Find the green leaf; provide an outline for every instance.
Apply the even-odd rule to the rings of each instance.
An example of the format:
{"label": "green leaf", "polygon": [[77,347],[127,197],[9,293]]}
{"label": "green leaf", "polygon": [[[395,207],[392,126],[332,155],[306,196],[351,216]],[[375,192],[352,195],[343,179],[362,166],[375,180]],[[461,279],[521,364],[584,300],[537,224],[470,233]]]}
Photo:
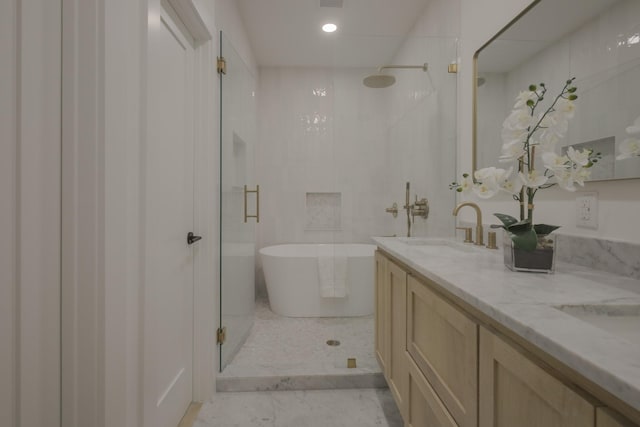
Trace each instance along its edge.
{"label": "green leaf", "polygon": [[503,228],[507,228],[512,225],[518,222],[519,221],[515,218],[509,215],[498,213],[494,213],[494,217],[495,216],[504,224]]}
{"label": "green leaf", "polygon": [[573,94],[572,94],[567,98],[572,101],[577,99],[578,97],[577,95]]}
{"label": "green leaf", "polygon": [[530,85],[528,89],[533,92],[534,90],[535,92],[537,88],[536,85],[532,85],[534,84]]}
{"label": "green leaf", "polygon": [[536,249],[537,243],[537,236],[535,231],[532,227],[529,231],[521,233],[510,233],[510,236],[513,242],[516,249],[521,249],[527,251],[532,251]]}
{"label": "green leaf", "polygon": [[530,220],[529,219],[525,219],[525,220],[520,221],[513,224],[507,227],[507,230],[512,233],[519,234],[528,232],[532,229],[532,225]]}
{"label": "green leaf", "polygon": [[534,224],[534,229],[537,235],[540,236],[544,236],[549,234],[559,228],[561,227],[559,226],[543,224],[536,224],[535,226]]}

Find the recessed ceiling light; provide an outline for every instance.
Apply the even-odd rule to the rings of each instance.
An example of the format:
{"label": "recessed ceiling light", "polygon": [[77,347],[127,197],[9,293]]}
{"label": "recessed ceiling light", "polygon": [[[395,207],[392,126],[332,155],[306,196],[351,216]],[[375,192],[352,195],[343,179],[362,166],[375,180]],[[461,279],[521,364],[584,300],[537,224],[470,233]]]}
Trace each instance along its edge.
{"label": "recessed ceiling light", "polygon": [[322,26],[322,30],[325,32],[329,33],[334,32],[337,30],[337,26],[335,24],[331,23],[327,23]]}

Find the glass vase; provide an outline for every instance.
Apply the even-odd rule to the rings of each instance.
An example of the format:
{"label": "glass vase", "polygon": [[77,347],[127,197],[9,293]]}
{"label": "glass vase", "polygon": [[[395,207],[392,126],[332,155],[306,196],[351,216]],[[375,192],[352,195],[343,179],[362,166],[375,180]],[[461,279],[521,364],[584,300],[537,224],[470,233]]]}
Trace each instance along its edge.
{"label": "glass vase", "polygon": [[503,233],[504,264],[508,268],[513,271],[553,273],[555,268],[556,240],[556,236],[552,234],[542,236],[538,236],[538,243],[536,248],[532,251],[528,251],[521,249],[517,249],[513,247],[513,242],[507,233]]}

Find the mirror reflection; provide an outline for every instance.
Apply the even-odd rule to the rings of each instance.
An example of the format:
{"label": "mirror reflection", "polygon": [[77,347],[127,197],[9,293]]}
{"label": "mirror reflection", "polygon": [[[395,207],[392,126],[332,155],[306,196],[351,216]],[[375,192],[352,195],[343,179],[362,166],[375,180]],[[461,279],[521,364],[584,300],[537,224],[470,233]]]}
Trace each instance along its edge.
{"label": "mirror reflection", "polygon": [[546,83],[550,93],[558,93],[568,78],[575,77],[578,97],[575,114],[565,138],[559,143],[559,155],[566,151],[569,145],[577,149],[590,148],[602,154],[602,159],[592,168],[591,181],[640,177],[640,20],[640,2],[636,0],[540,0],[533,3],[530,9],[477,52],[475,149],[474,170],[490,166],[497,166],[502,144],[501,132],[504,119],[509,115],[516,95],[531,84]]}

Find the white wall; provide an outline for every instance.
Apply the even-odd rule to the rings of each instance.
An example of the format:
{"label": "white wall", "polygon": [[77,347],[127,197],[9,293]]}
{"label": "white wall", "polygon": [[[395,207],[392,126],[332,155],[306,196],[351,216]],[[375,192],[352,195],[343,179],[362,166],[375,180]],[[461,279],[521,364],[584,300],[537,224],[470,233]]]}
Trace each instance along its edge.
{"label": "white wall", "polygon": [[59,426],[60,414],[60,181],[61,130],[60,115],[61,1],[40,0],[31,2],[5,1],[0,7],[1,25],[0,92],[0,168],[2,174],[0,188],[0,264],[0,424],[4,426],[37,427],[44,425]]}
{"label": "white wall", "polygon": [[[379,91],[366,88],[360,82],[366,70],[342,70],[311,68],[262,68],[260,72],[258,98],[259,138],[257,170],[264,200],[259,228],[259,247],[280,243],[303,242],[368,242],[372,233],[384,233],[384,224],[374,221],[376,211],[383,211],[386,130],[385,125],[385,90]],[[306,192],[341,192],[341,228],[334,230],[307,230]]]}
{"label": "white wall", "polygon": [[[631,226],[640,210],[640,186],[637,179],[621,181],[588,183],[583,190],[598,192],[599,202],[598,223],[600,224],[597,230],[580,229],[575,226],[575,194],[571,194],[555,189],[540,192],[536,197],[536,221],[562,225],[561,233],[640,243],[640,229]],[[471,170],[472,117],[473,105],[472,93],[473,77],[473,55],[481,46],[531,3],[527,0],[461,0],[461,26],[458,119],[458,174]],[[490,218],[493,212],[517,214],[514,201],[503,201],[489,200],[480,203],[486,218]],[[463,214],[463,220],[476,221],[472,214],[468,212]]]}
{"label": "white wall", "polygon": [[[63,284],[63,423],[65,427],[90,426],[138,427],[144,425],[142,405],[144,395],[142,376],[144,363],[141,344],[144,338],[143,312],[144,294],[141,255],[141,196],[144,190],[141,178],[143,149],[146,136],[146,54],[148,2],[125,0],[64,0],[64,14],[63,157]],[[216,38],[200,41],[196,50],[197,122],[201,123],[196,128],[196,182],[195,231],[204,236],[196,252],[194,331],[194,400],[207,400],[214,391],[216,282],[217,272],[217,119],[217,83],[215,64],[217,42]],[[195,5],[202,13],[202,22],[215,37],[212,2],[198,1]]]}
{"label": "white wall", "polygon": [[[435,1],[430,3],[393,59],[393,63],[418,65],[429,62],[429,73],[418,70],[388,70],[397,77],[396,84],[387,89],[370,89],[361,84],[363,76],[373,73],[371,69],[261,68],[259,91],[260,144],[258,174],[264,185],[264,220],[260,223],[259,246],[290,242],[368,242],[371,235],[407,234],[406,214],[401,208],[405,202],[405,182],[411,181],[411,203],[416,195],[430,199],[431,211],[428,221],[416,217],[412,235],[444,235],[453,227],[451,212],[454,199],[446,184],[455,177],[455,131],[456,75],[446,73],[447,64],[456,60],[456,37],[459,31],[459,1]],[[341,227],[337,230],[320,231],[307,229],[306,192],[341,192]],[[384,210],[395,202],[401,207],[396,220]],[[321,94],[314,93],[314,89],[323,89]]]}
{"label": "white wall", "polygon": [[[457,79],[455,74],[448,73],[447,66],[457,60],[457,47],[460,30],[459,1],[438,0],[430,2],[393,59],[392,63],[414,65],[428,62],[428,72],[392,70],[397,79],[391,94],[391,114],[386,169],[389,173],[385,199],[392,197],[401,207],[405,202],[405,185],[408,180],[411,185],[411,203],[415,202],[415,196],[428,198],[430,208],[429,219],[416,218],[412,226],[412,236],[449,236],[453,233],[454,223],[452,212],[456,197],[447,187],[455,176]],[[407,224],[406,211],[402,210],[397,219],[392,222],[393,234],[407,235]]]}

